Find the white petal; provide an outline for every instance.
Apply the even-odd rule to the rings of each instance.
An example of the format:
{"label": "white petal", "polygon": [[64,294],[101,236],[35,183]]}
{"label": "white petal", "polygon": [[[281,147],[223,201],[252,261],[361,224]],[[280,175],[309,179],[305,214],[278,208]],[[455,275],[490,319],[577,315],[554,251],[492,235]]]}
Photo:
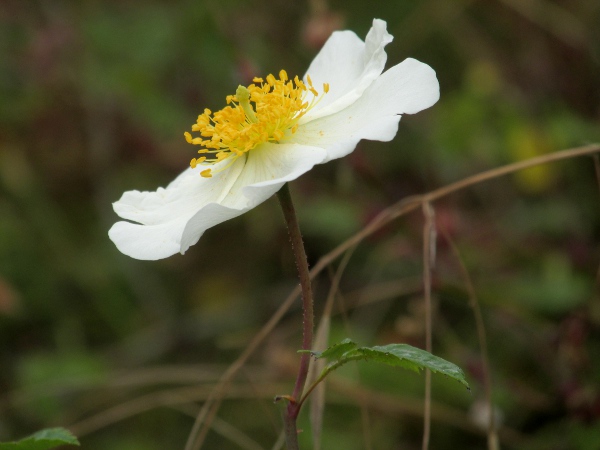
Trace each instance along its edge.
{"label": "white petal", "polygon": [[345,109],[335,114],[315,120],[301,126],[293,137],[294,142],[321,147],[327,150],[328,156],[324,162],[347,155],[353,151],[357,143],[362,139],[389,141],[396,135],[400,114],[406,113],[413,114],[431,106],[439,99],[439,84],[432,68],[416,60],[409,58],[385,72],[365,91],[361,98]]}
{"label": "white petal", "polygon": [[[227,194],[244,167],[244,158],[240,158],[227,169],[215,173],[212,178],[204,178],[199,175],[200,168],[186,170],[165,188],[160,188],[154,192],[129,191],[124,193],[120,200],[112,205],[119,217],[141,223],[117,222],[109,231],[109,237],[122,253],[137,259],[155,260],[167,257],[181,251],[181,240],[187,222],[200,210],[212,203],[220,202]],[[222,161],[214,166],[215,170],[224,167],[229,161]]]}
{"label": "white petal", "polygon": [[229,168],[218,172],[218,168],[229,162],[225,160],[214,167],[212,179],[199,177],[198,169],[188,169],[164,189],[160,188],[155,192],[127,191],[114,206],[115,211],[123,218],[141,223],[139,224],[122,221],[113,225],[108,235],[122,253],[138,259],[154,260],[168,257],[178,252],[184,253],[190,246],[195,244],[208,228],[240,215],[271,197],[285,182],[293,180],[322,161],[327,155],[325,150],[297,144],[264,144],[249,152],[247,156],[240,158]]}
{"label": "white petal", "polygon": [[383,48],[394,39],[386,30],[386,22],[375,18],[372,27],[366,37],[366,42],[362,42],[352,31],[334,32],[309,67],[307,73],[311,78],[316,89],[322,94],[324,83],[330,83],[330,91],[320,99],[319,103],[301,119],[301,123],[306,123],[317,118],[332,114],[339,111],[356,101],[368,87],[382,72],[385,66],[387,56]]}
{"label": "white petal", "polygon": [[229,192],[228,196],[223,199],[223,204],[229,206],[237,206],[239,201],[234,197],[239,189],[243,189],[244,197],[253,201],[254,197],[262,197],[260,191],[274,185],[282,186],[285,182],[294,180],[311,169],[314,165],[322,163],[327,156],[327,152],[321,148],[292,143],[276,144],[268,143],[254,149],[250,152],[244,169]]}
{"label": "white petal", "polygon": [[181,243],[182,254],[190,246],[196,243],[205,230],[219,223],[242,214],[255,207],[269,198],[280,189],[285,182],[293,180],[323,161],[327,154],[323,149],[295,144],[263,144],[249,152],[244,169],[228,193],[219,204],[211,204],[196,213],[186,224]]}
{"label": "white petal", "polygon": [[109,231],[109,237],[123,254],[141,260],[156,260],[168,257],[179,252],[181,238],[186,222],[184,219],[178,221],[168,222],[156,225],[146,225],[134,224],[130,222],[121,221],[114,224]]}
{"label": "white petal", "polygon": [[[141,192],[136,190],[125,192],[119,200],[113,204],[114,211],[122,218],[148,225],[159,224],[174,220],[177,217],[191,216],[201,207],[212,202],[219,202],[228,192],[230,188],[236,180],[244,166],[243,157],[226,170],[216,171],[212,178],[203,178],[198,174],[204,168],[198,165],[195,169],[189,168],[183,172],[165,188],[159,188],[154,192]],[[215,170],[226,166],[229,161],[223,161],[214,166]]]}

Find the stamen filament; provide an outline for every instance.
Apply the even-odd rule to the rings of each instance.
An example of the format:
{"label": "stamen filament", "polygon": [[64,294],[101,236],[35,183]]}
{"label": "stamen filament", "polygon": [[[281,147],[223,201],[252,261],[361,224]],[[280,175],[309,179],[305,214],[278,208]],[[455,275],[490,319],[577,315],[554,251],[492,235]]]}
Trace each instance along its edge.
{"label": "stamen filament", "polygon": [[[199,133],[199,137],[192,137],[191,133],[185,131],[184,136],[188,143],[203,146],[197,153],[211,155],[192,159],[190,163],[192,169],[199,165],[211,166],[220,161],[231,158],[230,162],[217,171],[226,170],[236,159],[261,144],[266,142],[277,143],[290,138],[299,129],[299,120],[323,98],[315,88],[309,76],[307,76],[308,86],[296,76],[290,80],[286,71],[281,69],[278,80],[271,73],[264,79],[256,76],[248,87],[238,86],[235,95],[227,95],[226,100],[228,106],[214,113],[206,108],[191,128],[192,132]],[[214,172],[211,168],[200,171],[201,177],[211,177]],[[329,90],[329,85],[325,83],[322,90],[326,94]],[[306,100],[308,95],[312,95],[310,101]]]}

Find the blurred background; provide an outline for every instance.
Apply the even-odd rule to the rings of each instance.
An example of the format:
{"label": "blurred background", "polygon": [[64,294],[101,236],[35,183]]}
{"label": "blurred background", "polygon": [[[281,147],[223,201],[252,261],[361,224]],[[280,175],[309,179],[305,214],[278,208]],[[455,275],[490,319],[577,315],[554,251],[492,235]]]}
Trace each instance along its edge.
{"label": "blurred background", "polygon": [[[381,210],[406,196],[422,193],[500,165],[600,140],[600,3],[595,0],[429,0],[401,1],[321,0],[37,1],[1,0],[0,13],[0,441],[13,440],[46,426],[66,426],[78,435],[85,449],[137,450],[182,449],[199,408],[219,378],[298,283],[281,214],[274,198],[247,214],[208,231],[187,253],[156,262],[136,261],[119,253],[106,234],[117,218],[110,205],[127,189],[152,190],[165,185],[187,166],[195,151],[182,137],[205,106],[216,111],[239,84],[281,69],[301,75],[333,29],[352,29],[363,39],[374,17],[385,19],[395,40],[387,48],[389,67],[410,56],[434,67],[441,85],[441,99],[433,108],[402,119],[396,139],[391,143],[362,142],[351,156],[316,168],[292,184],[311,264],[365,226]],[[493,396],[502,449],[597,449],[600,436],[600,304],[598,282],[600,224],[599,191],[593,158],[586,156],[536,168],[477,185],[436,202],[437,261],[433,276],[433,352],[464,368],[472,389],[470,393],[451,380],[433,376],[431,449],[486,449],[484,372],[473,310],[469,305],[470,282],[480,304],[488,340]],[[359,245],[344,271],[334,309],[330,343],[349,336],[364,346],[403,341],[422,348],[425,344],[422,275],[423,216],[419,210],[389,225]],[[322,439],[323,449],[421,449],[424,377],[398,369],[361,363],[345,366],[328,384]],[[272,449],[281,428],[280,405],[272,404],[273,395],[291,392],[300,348],[300,308],[296,303],[234,381],[203,446],[207,449]],[[338,261],[315,280],[317,319],[321,313]],[[312,448],[307,413],[301,419],[303,448]]]}

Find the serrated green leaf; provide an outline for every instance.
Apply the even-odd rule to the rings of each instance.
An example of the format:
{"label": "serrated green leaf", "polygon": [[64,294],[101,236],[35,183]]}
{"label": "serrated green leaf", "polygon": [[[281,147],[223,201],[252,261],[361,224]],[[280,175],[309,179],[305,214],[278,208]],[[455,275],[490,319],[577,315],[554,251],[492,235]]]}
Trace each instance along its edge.
{"label": "serrated green leaf", "polygon": [[456,365],[432,354],[424,350],[405,344],[391,344],[384,346],[376,346],[368,349],[376,354],[375,358],[383,358],[382,360],[374,359],[389,365],[401,365],[405,362],[415,366],[417,371],[420,369],[427,368],[433,372],[443,374],[459,382],[469,388],[469,386],[465,378],[464,372]]}
{"label": "serrated green leaf", "polygon": [[[382,347],[375,347],[371,348],[363,347],[355,350],[357,354],[363,356],[366,361],[372,361],[382,363],[391,366],[404,368],[418,373],[422,367],[406,357],[401,357]],[[391,344],[394,345],[407,345],[405,344]]]}
{"label": "serrated green leaf", "polygon": [[76,437],[71,434],[68,430],[61,428],[42,429],[34,434],[16,442],[0,443],[0,450],[48,450],[63,445],[75,445],[79,446],[80,444]]}
{"label": "serrated green leaf", "polygon": [[322,353],[316,352],[311,353],[317,358],[326,358],[329,362],[320,375],[317,382],[321,381],[328,374],[342,365],[350,361],[358,360],[373,361],[396,367],[400,367],[417,372],[423,369],[428,369],[435,373],[441,373],[455,380],[469,388],[463,372],[458,366],[421,349],[405,344],[391,344],[383,346],[365,347],[356,348],[356,344],[347,338],[338,344],[333,345]]}
{"label": "serrated green leaf", "polygon": [[351,340],[347,338],[340,342],[329,347],[322,352],[311,352],[311,354],[317,358],[324,358],[328,360],[333,360],[341,358],[344,354],[353,349],[358,345]]}

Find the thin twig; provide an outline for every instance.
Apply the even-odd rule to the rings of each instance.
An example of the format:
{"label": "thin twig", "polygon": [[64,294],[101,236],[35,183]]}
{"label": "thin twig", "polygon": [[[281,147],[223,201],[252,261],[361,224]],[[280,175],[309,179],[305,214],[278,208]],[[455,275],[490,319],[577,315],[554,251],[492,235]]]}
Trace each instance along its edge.
{"label": "thin twig", "polygon": [[492,383],[486,332],[480,305],[475,290],[471,277],[456,245],[450,236],[442,230],[445,238],[458,262],[462,277],[463,277],[469,300],[469,305],[473,310],[478,338],[480,345],[483,380],[487,407],[489,412],[488,431],[488,450],[498,450],[499,448],[495,415],[495,410],[492,398]]}
{"label": "thin twig", "polygon": [[366,287],[349,292],[344,296],[346,301],[343,305],[339,305],[334,314],[340,314],[353,309],[362,308],[371,304],[388,300],[394,298],[399,298],[422,293],[423,285],[422,275],[418,277],[406,277],[401,280],[386,281],[377,283],[373,283]]}
{"label": "thin twig", "polygon": [[[471,176],[423,195],[406,198],[385,209],[361,230],[328,253],[320,258],[310,272],[310,278],[313,279],[325,268],[350,248],[357,245],[363,240],[397,218],[415,210],[424,201],[432,202],[453,193],[479,183],[532,167],[600,152],[600,144],[593,144],[585,146],[572,148],[510,164]],[[243,352],[222,376],[220,382],[211,398],[206,401],[197,418],[187,443],[196,440],[200,447],[210,426],[203,422],[216,414],[222,398],[222,394],[237,372],[241,368],[262,342],[271,332],[291,306],[300,293],[300,288],[296,287],[269,320],[257,334]],[[187,445],[185,450],[192,450]]]}
{"label": "thin twig", "polygon": [[[328,295],[319,325],[316,333],[314,345],[314,350],[318,351],[322,351],[326,349],[330,330],[331,317],[334,301],[338,292],[341,278],[356,247],[353,247],[346,252],[339,265],[333,277]],[[313,446],[314,450],[320,450],[321,444],[321,437],[325,396],[325,384],[323,381],[314,391],[311,397],[310,408],[310,417],[313,439]],[[318,377],[325,365],[325,359],[319,359],[311,364],[306,385],[310,386]]]}
{"label": "thin twig", "polygon": [[600,144],[591,144],[585,146],[568,149],[532,158],[485,171],[463,179],[422,195],[417,195],[405,198],[385,209],[361,230],[327,254],[320,258],[311,271],[311,277],[315,276],[352,246],[356,245],[366,238],[397,218],[415,210],[424,202],[433,202],[451,194],[476,184],[536,166],[558,161],[592,154],[600,152]]}
{"label": "thin twig", "polygon": [[[141,413],[160,407],[187,404],[196,401],[201,401],[209,398],[215,390],[215,384],[206,384],[206,385],[187,387],[171,388],[149,393],[123,402],[73,424],[69,425],[69,429],[78,436],[82,436]],[[283,385],[270,383],[256,387],[253,391],[245,384],[230,386],[226,393],[222,393],[222,397],[239,399],[260,397],[272,398],[273,389],[281,389]]]}
{"label": "thin twig", "polygon": [[212,425],[213,430],[217,433],[233,443],[243,450],[264,450],[264,448],[238,428],[220,418],[215,418]]}
{"label": "thin twig", "polygon": [[[432,322],[431,289],[431,273],[435,262],[436,234],[434,210],[429,202],[424,202],[422,206],[425,219],[423,234],[423,281],[424,287],[425,319],[426,351],[432,354]],[[422,450],[428,450],[430,438],[431,416],[431,371],[426,368],[425,373],[424,420]]]}
{"label": "thin twig", "polygon": [[207,434],[210,429],[210,423],[216,414],[225,395],[226,390],[237,373],[264,340],[273,330],[295,301],[300,293],[300,288],[298,285],[288,296],[269,320],[254,337],[245,349],[223,374],[218,383],[204,403],[197,417],[189,436],[186,446],[186,450],[191,449],[193,444],[197,450],[201,447]]}
{"label": "thin twig", "polygon": [[542,28],[552,34],[563,42],[576,48],[582,48],[586,43],[586,32],[585,27],[579,18],[567,9],[554,2],[541,0],[499,0],[503,3]]}
{"label": "thin twig", "polygon": [[[337,294],[338,306],[338,313],[342,315],[342,321],[346,336],[352,336],[353,334],[351,329],[348,315],[348,311],[353,307],[363,306],[370,301],[364,302],[364,292],[361,292],[355,295],[356,299],[354,303],[350,308],[348,305],[347,298],[339,293]],[[360,409],[361,415],[362,436],[365,450],[372,450],[373,447],[371,433],[371,423],[368,405],[359,399],[357,402]],[[352,378],[358,380],[360,383],[361,375],[356,363],[351,366],[353,370]],[[419,280],[419,285],[412,292],[421,292],[420,278]],[[397,294],[395,292],[394,295],[386,297],[389,299]],[[383,300],[381,297],[377,300]],[[372,299],[371,301],[378,301]]]}
{"label": "thin twig", "polygon": [[[418,418],[423,416],[422,400],[411,397],[393,395],[388,392],[380,392],[333,374],[327,378],[332,395],[330,401],[335,404],[337,402],[354,404],[358,403],[367,405],[371,410],[381,413],[384,417],[392,418],[399,415],[407,415]],[[485,436],[486,432],[472,422],[463,410],[440,403],[432,402],[431,413],[432,419],[472,434]],[[499,437],[508,445],[515,448],[522,448],[526,440],[525,436],[517,430],[504,426],[499,428]]]}

